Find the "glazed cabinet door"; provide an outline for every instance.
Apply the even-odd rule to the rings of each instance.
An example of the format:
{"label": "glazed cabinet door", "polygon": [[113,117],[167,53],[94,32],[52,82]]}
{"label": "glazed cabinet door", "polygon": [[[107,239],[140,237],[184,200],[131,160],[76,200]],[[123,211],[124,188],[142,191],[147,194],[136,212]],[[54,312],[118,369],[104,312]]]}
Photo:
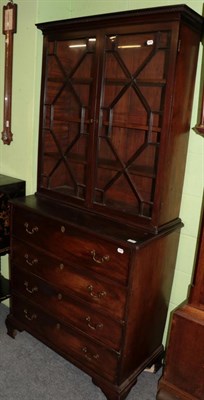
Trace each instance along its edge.
{"label": "glazed cabinet door", "polygon": [[56,40],[46,41],[46,52],[44,61],[45,65],[45,80],[44,87],[42,92],[44,97],[42,112],[42,120],[40,128],[39,181],[39,190],[44,190],[49,193],[55,193],[55,196],[70,196],[76,200],[81,201],[85,201],[87,190],[87,171],[90,167],[88,163],[89,138],[93,123],[93,109],[92,103],[95,92],[94,86],[96,71],[95,60],[96,38],[91,36],[84,36],[77,38],[72,38],[64,40]]}
{"label": "glazed cabinet door", "polygon": [[[145,31],[140,26],[126,34],[122,33],[106,36],[105,41],[103,75],[98,142],[98,150],[94,194],[94,205],[105,207],[112,212],[120,212],[131,215],[140,215],[144,217],[151,217],[154,203],[155,186],[162,135],[166,132],[162,132],[164,117],[165,96],[168,95],[167,89],[173,33],[168,29],[158,31],[153,28]],[[172,56],[171,61],[171,68],[174,68]]]}
{"label": "glazed cabinet door", "polygon": [[[95,24],[82,24],[75,30],[69,24],[52,31],[44,31],[44,54],[42,86],[37,194],[48,196],[57,201],[62,201],[125,223],[142,226],[152,231],[178,218],[180,205],[192,102],[189,92],[193,94],[198,46],[199,32],[194,32],[179,20],[142,23],[136,19],[124,24],[119,19],[111,25],[109,21],[99,29]],[[184,68],[183,59],[192,61],[188,69]],[[186,99],[181,108],[180,98]]]}
{"label": "glazed cabinet door", "polygon": [[178,24],[164,24],[158,28],[156,24],[127,26],[104,29],[74,34],[66,34],[66,39],[58,34],[56,39],[45,39],[44,67],[45,73],[41,112],[38,188],[38,192],[57,198],[111,215],[124,213],[124,218],[140,215],[151,219],[154,203],[155,186],[161,141],[166,132],[162,133],[164,118],[165,99],[170,97],[175,64],[175,45],[178,39]]}

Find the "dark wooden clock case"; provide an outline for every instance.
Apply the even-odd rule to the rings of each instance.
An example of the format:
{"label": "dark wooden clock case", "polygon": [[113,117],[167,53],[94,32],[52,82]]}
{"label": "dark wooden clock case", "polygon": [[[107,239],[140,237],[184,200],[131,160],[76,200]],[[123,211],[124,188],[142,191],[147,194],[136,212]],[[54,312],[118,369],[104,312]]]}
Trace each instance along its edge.
{"label": "dark wooden clock case", "polygon": [[204,395],[204,372],[203,368],[204,362],[204,276],[204,213],[201,219],[200,233],[198,239],[198,246],[195,267],[195,275],[192,284],[189,298],[173,313],[171,327],[169,343],[167,350],[167,354],[164,371],[159,383],[157,397],[158,400],[202,400]]}
{"label": "dark wooden clock case", "polygon": [[44,36],[40,117],[37,194],[12,202],[10,271],[11,275],[11,310],[7,320],[8,333],[14,338],[16,330],[26,330],[89,374],[109,400],[124,400],[143,368],[160,361],[163,356],[162,340],[174,272],[180,230],[183,225],[179,217],[198,53],[203,21],[201,17],[188,7],[181,5],[87,17],[37,24]]}
{"label": "dark wooden clock case", "polygon": [[[201,218],[198,236],[197,247],[195,257],[195,268],[193,272],[193,277],[190,285],[188,298],[173,312],[171,326],[164,371],[158,386],[157,400],[203,400],[204,394],[204,303],[204,196],[201,211]],[[203,88],[202,99],[200,112],[201,116],[199,123],[195,126],[195,131],[204,138],[204,86]]]}

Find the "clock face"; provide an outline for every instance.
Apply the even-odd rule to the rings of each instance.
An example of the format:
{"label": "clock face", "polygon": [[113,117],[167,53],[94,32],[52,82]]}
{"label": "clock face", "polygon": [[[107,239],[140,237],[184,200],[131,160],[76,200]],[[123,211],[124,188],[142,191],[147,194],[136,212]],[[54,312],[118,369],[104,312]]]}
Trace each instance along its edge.
{"label": "clock face", "polygon": [[4,13],[4,31],[13,30],[13,10],[12,8],[10,9],[6,9]]}
{"label": "clock face", "polygon": [[10,2],[5,6],[3,8],[3,33],[5,34],[9,32],[14,33],[16,32],[16,28],[17,12],[17,5]]}

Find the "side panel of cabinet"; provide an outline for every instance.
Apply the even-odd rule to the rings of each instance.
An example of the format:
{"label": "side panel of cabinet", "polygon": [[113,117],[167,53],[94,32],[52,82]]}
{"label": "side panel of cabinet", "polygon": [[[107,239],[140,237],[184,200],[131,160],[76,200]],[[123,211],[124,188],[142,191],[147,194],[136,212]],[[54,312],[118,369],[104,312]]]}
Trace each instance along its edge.
{"label": "side panel of cabinet", "polygon": [[153,214],[152,223],[160,226],[165,224],[169,221],[176,219],[179,215],[185,168],[191,118],[192,105],[196,73],[200,34],[190,29],[188,25],[181,24],[177,54],[176,68],[171,115],[171,121],[168,129],[166,133],[167,139],[165,144],[167,151],[163,148],[161,160],[158,167],[160,171],[158,175],[157,190],[156,188],[155,198],[161,191],[160,202],[155,204],[155,209]]}
{"label": "side panel of cabinet", "polygon": [[149,360],[150,364],[152,354],[160,349],[165,325],[175,267],[180,231],[177,230],[164,236],[156,239],[136,252],[135,263],[132,272],[131,280],[132,284],[129,293],[128,308],[126,333],[123,354],[123,360],[121,366],[121,377],[125,377],[129,376],[142,365],[147,365]]}

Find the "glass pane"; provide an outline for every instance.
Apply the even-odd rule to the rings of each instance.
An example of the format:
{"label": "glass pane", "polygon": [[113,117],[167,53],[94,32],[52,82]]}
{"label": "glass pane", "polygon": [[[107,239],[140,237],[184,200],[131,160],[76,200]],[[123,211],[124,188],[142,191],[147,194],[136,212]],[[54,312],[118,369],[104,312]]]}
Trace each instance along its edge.
{"label": "glass pane", "polygon": [[165,93],[169,46],[170,40],[169,32],[149,32],[151,33],[108,36],[106,38],[106,48],[103,79],[104,83],[104,89],[101,99],[100,129],[98,147],[98,160],[94,202],[130,213],[151,217],[152,206],[154,199],[154,191],[162,122],[163,108],[163,100]]}
{"label": "glass pane", "polygon": [[44,98],[44,112],[43,125],[44,145],[42,157],[43,163],[41,181],[41,187],[80,198],[84,200],[86,195],[87,152],[88,148],[89,127],[91,118],[90,112],[91,92],[94,70],[93,66],[96,40],[93,38],[81,38],[83,39],[50,42],[48,47],[46,75],[46,90]]}

